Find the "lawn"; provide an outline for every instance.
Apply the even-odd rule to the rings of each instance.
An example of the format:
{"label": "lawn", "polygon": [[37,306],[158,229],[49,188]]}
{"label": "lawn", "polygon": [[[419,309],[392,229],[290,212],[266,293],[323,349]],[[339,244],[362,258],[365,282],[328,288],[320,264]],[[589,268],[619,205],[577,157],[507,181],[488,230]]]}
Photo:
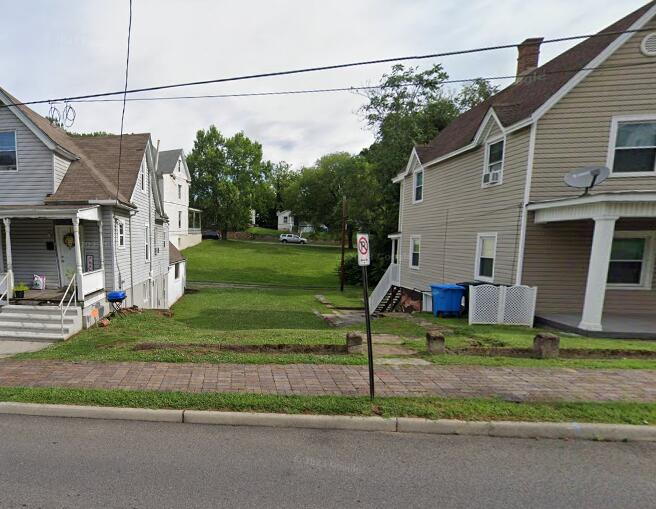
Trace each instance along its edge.
{"label": "lawn", "polygon": [[258,236],[279,236],[280,234],[289,233],[288,231],[284,230],[278,230],[269,228],[259,227],[249,227],[246,231],[252,234],[257,237]]}
{"label": "lawn", "polygon": [[258,243],[246,241],[215,241],[209,240],[183,251],[187,259],[187,277],[189,281],[256,284],[272,286],[337,289],[339,284],[337,269],[340,258],[340,250],[334,247],[290,244]]}

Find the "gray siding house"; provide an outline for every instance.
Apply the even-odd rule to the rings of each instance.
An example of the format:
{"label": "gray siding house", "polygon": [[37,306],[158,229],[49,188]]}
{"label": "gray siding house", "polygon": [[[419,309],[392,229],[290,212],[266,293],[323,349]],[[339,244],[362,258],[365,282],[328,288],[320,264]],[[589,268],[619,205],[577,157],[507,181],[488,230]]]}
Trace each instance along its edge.
{"label": "gray siding house", "polygon": [[[656,333],[656,289],[654,285],[656,256],[656,50],[656,2],[650,2],[623,19],[539,67],[540,39],[530,39],[519,45],[517,82],[459,117],[427,145],[415,147],[406,168],[393,180],[401,185],[398,231],[392,235],[392,265],[374,293],[378,307],[392,301],[390,294],[402,289],[404,304],[427,307],[430,284],[478,281],[508,285],[520,284],[538,287],[537,316],[551,324],[589,334],[625,335]],[[564,178],[569,171],[591,166],[608,166],[612,175],[588,195],[565,185]]]}
{"label": "gray siding house", "polygon": [[[96,321],[110,311],[105,293],[112,290],[126,290],[127,304],[147,308],[168,308],[167,286],[169,267],[168,219],[164,212],[156,180],[157,153],[148,134],[123,135],[120,165],[119,160],[119,136],[73,137],[55,126],[0,88],[0,218],[2,222],[0,243],[0,337],[51,339],[61,339]],[[23,299],[15,299],[13,290],[18,283],[25,283],[32,288],[35,275],[46,284],[44,289],[29,289]]]}

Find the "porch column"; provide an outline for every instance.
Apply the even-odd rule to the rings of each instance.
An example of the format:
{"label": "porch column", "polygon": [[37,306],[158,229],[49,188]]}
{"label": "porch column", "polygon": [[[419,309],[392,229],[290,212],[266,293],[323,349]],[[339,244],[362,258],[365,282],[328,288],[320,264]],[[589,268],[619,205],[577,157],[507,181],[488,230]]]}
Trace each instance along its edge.
{"label": "porch column", "polygon": [[82,301],[84,296],[83,289],[83,271],[81,250],[80,241],[79,221],[80,221],[78,217],[72,218],[75,247],[76,275],[77,294],[80,301]]}
{"label": "porch column", "polygon": [[612,245],[616,222],[619,217],[613,216],[594,217],[595,223],[588,272],[587,283],[582,318],[578,328],[593,331],[602,331],[602,319],[609,267]]}
{"label": "porch column", "polygon": [[13,295],[14,280],[13,271],[12,252],[11,243],[10,226],[11,222],[10,218],[3,218],[5,230],[6,261],[6,271],[8,275],[7,282],[7,294],[9,300]]}

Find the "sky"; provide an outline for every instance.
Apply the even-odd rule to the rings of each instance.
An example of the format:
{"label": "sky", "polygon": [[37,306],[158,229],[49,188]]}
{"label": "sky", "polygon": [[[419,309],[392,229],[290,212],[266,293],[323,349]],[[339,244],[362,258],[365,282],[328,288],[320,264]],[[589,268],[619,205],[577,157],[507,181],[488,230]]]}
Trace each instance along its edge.
{"label": "sky", "polygon": [[[594,33],[646,3],[642,0],[370,0],[232,0],[133,0],[133,12],[129,88],[221,78],[248,74],[400,56],[424,54],[511,43],[538,36],[553,37]],[[123,89],[128,21],[128,0],[27,0],[2,6],[5,23],[1,32],[0,85],[23,101],[45,99]],[[285,96],[127,102],[124,132],[149,132],[162,149],[182,148],[190,152],[197,131],[213,124],[227,136],[240,131],[262,144],[265,158],[275,161],[284,160],[296,167],[312,164],[321,155],[336,151],[358,152],[374,140],[357,111],[367,100],[353,92]],[[392,64],[381,64],[358,68],[202,86],[144,94],[154,96],[218,94],[375,85]],[[506,50],[420,61],[413,63],[423,69],[440,62],[452,79],[515,74],[517,50]],[[121,103],[74,103],[76,118],[71,130],[80,132],[97,131],[120,132]],[[543,45],[541,64],[569,48],[573,43]],[[34,107],[42,115],[48,114],[48,104]]]}

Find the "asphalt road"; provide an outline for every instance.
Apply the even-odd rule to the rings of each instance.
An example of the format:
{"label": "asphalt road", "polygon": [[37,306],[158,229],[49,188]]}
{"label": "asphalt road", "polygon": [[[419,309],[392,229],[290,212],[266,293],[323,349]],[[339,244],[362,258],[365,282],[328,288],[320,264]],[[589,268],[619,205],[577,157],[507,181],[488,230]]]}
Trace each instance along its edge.
{"label": "asphalt road", "polygon": [[0,508],[87,508],[343,507],[548,508],[619,508],[654,507],[656,496],[656,444],[602,443],[571,441],[497,439],[462,437],[190,425],[10,416],[0,416]]}

